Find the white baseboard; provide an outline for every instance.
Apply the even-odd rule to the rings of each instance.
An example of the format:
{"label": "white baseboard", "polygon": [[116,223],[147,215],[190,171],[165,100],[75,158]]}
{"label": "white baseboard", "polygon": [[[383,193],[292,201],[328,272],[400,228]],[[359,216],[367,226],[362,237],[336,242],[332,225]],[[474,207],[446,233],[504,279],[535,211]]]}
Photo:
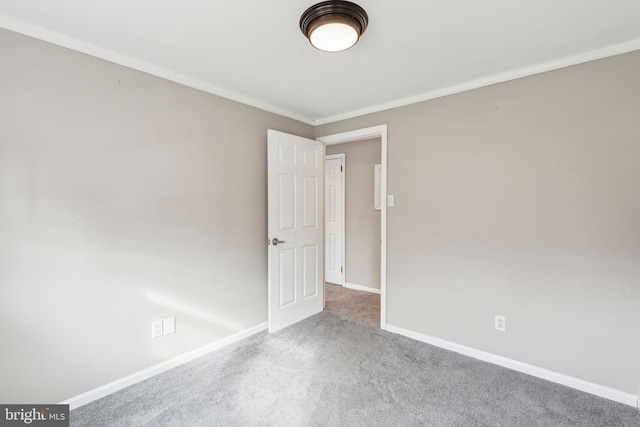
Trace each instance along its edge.
{"label": "white baseboard", "polygon": [[350,283],[346,283],[345,282],[344,287],[355,290],[364,291],[377,294],[381,294],[381,290],[379,289],[368,287]]}
{"label": "white baseboard", "polygon": [[238,332],[232,335],[170,359],[145,369],[109,383],[63,401],[61,404],[68,404],[72,410],[108,395],[132,385],[152,377],[224,347],[267,329],[269,323],[265,322],[252,327]]}
{"label": "white baseboard", "polygon": [[588,393],[631,406],[637,407],[639,401],[639,397],[622,391],[583,380],[525,363],[444,340],[387,324],[386,330],[390,332],[398,334],[445,349],[504,367],[576,389]]}

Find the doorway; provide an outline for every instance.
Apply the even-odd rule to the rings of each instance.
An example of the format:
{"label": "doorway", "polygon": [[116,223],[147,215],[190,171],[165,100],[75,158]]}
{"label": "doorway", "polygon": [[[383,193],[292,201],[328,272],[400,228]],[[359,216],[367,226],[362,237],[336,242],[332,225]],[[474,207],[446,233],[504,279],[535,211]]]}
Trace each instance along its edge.
{"label": "doorway", "polygon": [[[351,142],[370,140],[380,144],[380,188],[379,195],[383,203],[380,203],[380,265],[379,269],[380,297],[380,329],[386,329],[386,247],[387,211],[387,204],[385,203],[387,199],[387,124],[373,127],[321,137],[316,140],[323,142],[326,146]],[[374,171],[372,168],[371,173],[371,178],[373,181]]]}

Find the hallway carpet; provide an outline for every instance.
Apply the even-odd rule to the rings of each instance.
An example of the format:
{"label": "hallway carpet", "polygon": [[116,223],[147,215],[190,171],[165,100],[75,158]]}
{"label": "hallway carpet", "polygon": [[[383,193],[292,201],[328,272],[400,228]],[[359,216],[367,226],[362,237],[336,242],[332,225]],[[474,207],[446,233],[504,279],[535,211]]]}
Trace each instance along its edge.
{"label": "hallway carpet", "polygon": [[72,411],[71,426],[385,426],[615,426],[640,426],[640,416],[637,409],[428,345],[360,323],[345,320],[329,311],[325,311],[274,334],[263,332]]}
{"label": "hallway carpet", "polygon": [[326,283],[325,288],[326,303],[325,310],[329,311],[347,320],[358,322],[377,327],[380,327],[380,295],[368,292],[349,289],[342,286]]}

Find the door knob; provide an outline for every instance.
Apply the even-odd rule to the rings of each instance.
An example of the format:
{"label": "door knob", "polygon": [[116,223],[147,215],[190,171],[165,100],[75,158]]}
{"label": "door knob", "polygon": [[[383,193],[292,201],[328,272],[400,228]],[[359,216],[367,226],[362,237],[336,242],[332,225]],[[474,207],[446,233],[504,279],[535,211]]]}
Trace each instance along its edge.
{"label": "door knob", "polygon": [[278,240],[278,238],[273,238],[272,241],[272,245],[276,246],[277,245],[280,243],[285,243],[285,241]]}

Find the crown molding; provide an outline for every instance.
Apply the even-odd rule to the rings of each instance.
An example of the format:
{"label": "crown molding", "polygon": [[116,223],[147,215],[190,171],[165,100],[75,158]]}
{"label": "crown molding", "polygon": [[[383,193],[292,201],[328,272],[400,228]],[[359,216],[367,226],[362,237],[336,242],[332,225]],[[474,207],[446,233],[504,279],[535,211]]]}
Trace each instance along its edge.
{"label": "crown molding", "polygon": [[178,73],[137,60],[45,29],[0,15],[0,27],[12,31],[127,67],[199,90],[304,123],[313,126],[317,126],[349,119],[430,100],[517,79],[630,52],[640,49],[640,39],[634,40],[581,54],[471,81],[402,99],[336,115],[313,119],[297,113],[197,80]]}
{"label": "crown molding", "polygon": [[315,126],[315,121],[304,116],[234,92],[211,85],[175,72],[128,57],[106,49],[29,24],[0,15],[0,27],[12,31],[95,57],[183,85],[269,112]]}
{"label": "crown molding", "polygon": [[315,120],[315,126],[336,122],[409,105],[488,86],[563,68],[638,50],[640,50],[640,39],[577,55],[553,61],[487,77],[410,97],[366,108]]}

